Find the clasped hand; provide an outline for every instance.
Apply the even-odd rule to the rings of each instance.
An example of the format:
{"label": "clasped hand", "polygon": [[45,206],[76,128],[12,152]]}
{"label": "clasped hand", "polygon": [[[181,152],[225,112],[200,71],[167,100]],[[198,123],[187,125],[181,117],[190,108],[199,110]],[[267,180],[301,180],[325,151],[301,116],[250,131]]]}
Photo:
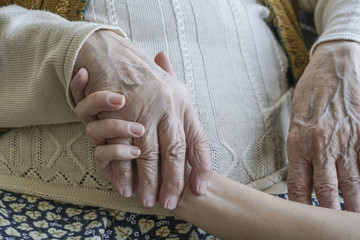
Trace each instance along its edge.
{"label": "clasped hand", "polygon": [[[101,30],[91,35],[84,44],[79,53],[74,70],[74,74],[84,67],[88,72],[82,70],[74,78],[71,84],[71,91],[76,107],[75,112],[87,127],[87,134],[95,145],[95,158],[97,169],[115,188],[122,195],[127,197],[132,195],[136,185],[137,197],[144,206],[151,207],[155,205],[158,198],[162,207],[169,209],[175,208],[184,186],[184,177],[185,165],[187,161],[192,167],[190,181],[193,192],[204,195],[211,172],[211,160],[207,136],[194,111],[189,93],[185,85],[160,67],[139,48],[128,40],[111,31]],[[133,167],[131,159],[136,158],[136,171]],[[91,122],[96,119],[102,121],[97,121],[96,126]],[[162,61],[161,54],[158,61]]]}

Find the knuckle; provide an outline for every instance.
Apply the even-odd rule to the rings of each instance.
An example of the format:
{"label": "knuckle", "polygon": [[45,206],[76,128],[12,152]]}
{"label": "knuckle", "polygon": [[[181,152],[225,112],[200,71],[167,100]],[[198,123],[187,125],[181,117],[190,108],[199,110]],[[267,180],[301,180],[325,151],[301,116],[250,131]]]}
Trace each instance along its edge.
{"label": "knuckle", "polygon": [[128,151],[128,149],[121,147],[117,146],[119,147],[112,148],[113,152],[112,153],[115,159],[118,160],[123,160],[128,158],[125,156],[129,155],[127,149]]}
{"label": "knuckle", "polygon": [[107,144],[111,145],[114,144],[129,145],[133,145],[132,142],[131,138],[125,137],[117,137],[115,138],[111,138],[107,139]]}
{"label": "knuckle", "polygon": [[96,91],[91,94],[92,101],[97,103],[98,106],[103,105],[108,104],[108,102],[107,97],[108,93],[104,91]]}
{"label": "knuckle", "polygon": [[165,156],[166,158],[171,160],[172,161],[176,161],[180,159],[178,158],[184,159],[184,158],[186,151],[186,145],[185,141],[179,140],[177,140],[176,143],[172,144],[172,145],[167,147],[165,154]]}
{"label": "knuckle", "polygon": [[208,161],[204,161],[200,170],[201,173],[206,174],[212,171],[213,168],[211,158],[210,160],[210,157]]}
{"label": "knuckle", "polygon": [[94,153],[94,157],[96,162],[100,162],[104,155],[104,150],[102,146],[98,146],[100,147],[96,147]]}
{"label": "knuckle", "polygon": [[[208,137],[206,132],[205,131],[201,131],[196,137],[193,150],[194,151],[195,159],[199,159],[198,164],[204,165],[208,165],[210,163],[206,160],[211,159],[210,154],[210,149]],[[210,162],[212,161],[210,160],[209,160]],[[211,167],[209,166],[208,166],[206,167]]]}
{"label": "knuckle", "polygon": [[196,168],[197,173],[201,175],[205,175],[212,171],[212,163],[210,157],[208,161],[202,161],[201,164],[197,165],[197,170]]}
{"label": "knuckle", "polygon": [[210,172],[212,171],[212,164],[202,164],[201,166],[200,164],[198,168],[197,166],[197,172],[200,176],[205,175],[206,175]]}
{"label": "knuckle", "polygon": [[203,150],[209,150],[209,142],[207,133],[204,131],[200,131],[199,134],[197,134],[195,141],[195,145],[196,149]]}
{"label": "knuckle", "polygon": [[287,149],[286,147],[287,153],[289,164],[292,163],[298,163],[300,159],[298,158],[302,155],[306,155],[305,156],[309,153],[303,147],[303,146],[298,143],[290,142],[288,139],[287,145]]}
{"label": "knuckle", "polygon": [[92,93],[90,95],[88,95],[96,101],[98,101],[102,99],[103,97],[103,96],[102,92],[98,91]]}
{"label": "knuckle", "polygon": [[140,177],[141,181],[150,181],[149,184],[153,183],[153,182],[157,181],[158,177],[158,171],[159,167],[158,166],[158,158],[155,159],[157,160],[152,160],[141,158],[137,158],[136,161],[137,165],[137,169],[139,177]]}
{"label": "knuckle", "polygon": [[119,132],[121,133],[128,132],[128,130],[126,126],[121,121],[114,119],[113,119],[109,122],[111,123],[112,131],[115,132]]}
{"label": "knuckle", "polygon": [[336,197],[338,194],[338,188],[337,184],[333,183],[319,183],[314,185],[315,192],[318,197],[327,199],[328,198]]}
{"label": "knuckle", "polygon": [[288,180],[288,185],[287,183],[288,189],[288,194],[290,198],[295,199],[303,198],[308,197],[309,192],[307,191],[307,187],[305,185],[289,181]]}
{"label": "knuckle", "polygon": [[293,179],[302,179],[304,178],[304,174],[307,174],[309,170],[310,166],[310,163],[305,160],[301,158],[296,158],[298,159],[289,159],[288,172],[288,178],[292,180]]}
{"label": "knuckle", "polygon": [[345,192],[355,192],[353,193],[360,191],[360,181],[359,177],[347,177],[349,178],[342,179],[341,178],[339,182],[341,190]]}
{"label": "knuckle", "polygon": [[132,175],[132,171],[131,166],[123,165],[119,167],[118,166],[115,172],[113,177],[117,182],[121,182],[125,179],[131,179]]}
{"label": "knuckle", "polygon": [[145,147],[141,148],[141,154],[138,158],[139,162],[141,160],[143,164],[150,165],[148,164],[153,164],[153,162],[157,162],[159,158],[159,151],[157,147]]}
{"label": "knuckle", "polygon": [[163,84],[158,87],[159,95],[160,96],[168,102],[174,102],[174,100],[178,101],[185,102],[189,101],[191,98],[190,96],[190,92],[185,84],[179,81],[173,82],[175,81],[171,81],[171,85],[169,84]]}
{"label": "knuckle", "polygon": [[183,182],[179,179],[171,179],[173,180],[168,181],[167,185],[167,189],[170,189],[168,190],[172,192],[176,192],[178,193],[182,191],[183,187]]}
{"label": "knuckle", "polygon": [[310,128],[307,130],[307,138],[311,140],[316,143],[316,142],[320,142],[326,139],[327,134],[326,131],[326,130],[319,126],[315,126]]}
{"label": "knuckle", "polygon": [[321,125],[318,124],[316,124],[313,126],[305,128],[308,136],[312,137],[316,137],[324,135],[324,131],[325,132],[323,128],[319,126]]}
{"label": "knuckle", "polygon": [[140,183],[143,187],[144,188],[148,190],[148,191],[152,191],[156,189],[157,189],[158,185],[157,177],[145,177],[147,178],[143,178],[143,179]]}
{"label": "knuckle", "polygon": [[172,95],[168,85],[164,84],[160,85],[159,85],[158,89],[157,87],[158,96],[165,100],[167,100],[167,102],[172,99]]}
{"label": "knuckle", "polygon": [[89,122],[86,126],[86,133],[89,138],[92,139],[94,138],[94,124],[93,122]]}

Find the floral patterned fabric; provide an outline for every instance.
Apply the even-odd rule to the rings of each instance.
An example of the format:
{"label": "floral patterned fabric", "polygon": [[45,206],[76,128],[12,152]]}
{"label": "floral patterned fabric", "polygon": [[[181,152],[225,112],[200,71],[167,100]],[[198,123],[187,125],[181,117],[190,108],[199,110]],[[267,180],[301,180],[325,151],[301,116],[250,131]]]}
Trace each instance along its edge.
{"label": "floral patterned fabric", "polygon": [[13,193],[12,192],[0,191],[0,239],[66,239],[70,240],[89,239],[119,239],[123,240],[138,239],[143,239],[147,240],[154,239],[176,239],[180,240],[185,239],[200,239],[213,240],[217,239],[198,228],[186,222],[175,217],[146,215],[140,215],[127,212],[84,206],[79,206],[46,200],[32,196]]}
{"label": "floral patterned fabric", "polygon": [[[53,201],[47,200],[32,196],[25,195],[4,191],[0,191],[0,239],[66,239],[70,240],[91,239],[118,239],[122,240],[139,239],[143,239],[148,240],[153,239],[182,240],[187,239],[212,240],[216,240],[217,238],[190,224],[175,217],[169,217],[149,215],[141,215],[125,212],[86,206],[79,206]],[[314,195],[313,195],[313,205],[319,205]],[[278,196],[287,200],[287,194],[282,194]],[[344,210],[344,204],[342,196],[340,195],[341,205]]]}

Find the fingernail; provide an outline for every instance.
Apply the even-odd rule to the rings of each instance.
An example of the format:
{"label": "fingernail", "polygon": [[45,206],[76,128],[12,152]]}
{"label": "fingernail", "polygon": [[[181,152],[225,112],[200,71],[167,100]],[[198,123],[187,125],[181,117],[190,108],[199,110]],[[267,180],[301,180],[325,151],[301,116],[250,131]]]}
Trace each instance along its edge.
{"label": "fingernail", "polygon": [[202,194],[205,194],[207,189],[207,181],[206,183],[205,181],[201,183],[199,188],[199,192]]}
{"label": "fingernail", "polygon": [[131,186],[126,186],[124,189],[123,196],[127,197],[131,197],[132,195],[132,190]]}
{"label": "fingernail", "polygon": [[79,77],[82,71],[83,72],[87,70],[84,68],[80,68],[77,74],[78,76],[76,77]]}
{"label": "fingernail", "polygon": [[129,126],[131,132],[136,135],[142,135],[144,131],[144,127],[140,124],[136,123],[130,123]]}
{"label": "fingernail", "polygon": [[165,208],[169,210],[171,210],[175,209],[176,206],[178,201],[178,197],[176,196],[172,196],[174,197],[170,197],[167,201],[165,205]]}
{"label": "fingernail", "polygon": [[146,199],[148,200],[146,200],[144,205],[147,207],[151,207],[155,206],[155,197],[153,196],[151,196]]}
{"label": "fingernail", "polygon": [[119,105],[123,104],[124,96],[119,94],[113,94],[109,96],[109,100],[111,104],[115,105]]}
{"label": "fingernail", "polygon": [[141,153],[139,148],[135,147],[130,147],[130,154],[135,157],[138,157],[140,154]]}

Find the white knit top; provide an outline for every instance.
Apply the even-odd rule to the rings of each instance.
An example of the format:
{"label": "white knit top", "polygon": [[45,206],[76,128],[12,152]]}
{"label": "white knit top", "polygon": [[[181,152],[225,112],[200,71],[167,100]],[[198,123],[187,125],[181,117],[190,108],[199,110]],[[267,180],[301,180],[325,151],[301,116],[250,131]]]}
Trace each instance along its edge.
{"label": "white knit top", "polygon": [[[214,171],[258,189],[276,193],[286,191],[282,181],[286,179],[286,141],[289,124],[292,91],[287,78],[287,59],[270,26],[269,11],[255,0],[163,0],[120,0],[91,0],[85,15],[85,22],[70,22],[56,15],[43,11],[31,11],[15,6],[0,8],[0,117],[0,126],[15,128],[0,137],[0,188],[78,204],[86,204],[142,213],[169,214],[159,208],[145,209],[133,198],[122,198],[96,172],[93,156],[93,146],[87,139],[84,129],[72,110],[68,95],[69,84],[75,59],[82,44],[90,34],[99,29],[111,29],[128,38],[140,46],[152,57],[158,52],[164,50],[170,58],[179,79],[185,82],[189,89],[199,118],[209,135]],[[299,3],[303,9],[314,11],[317,30],[321,36],[316,44],[330,40],[346,39],[360,42],[360,1],[304,0]]]}

